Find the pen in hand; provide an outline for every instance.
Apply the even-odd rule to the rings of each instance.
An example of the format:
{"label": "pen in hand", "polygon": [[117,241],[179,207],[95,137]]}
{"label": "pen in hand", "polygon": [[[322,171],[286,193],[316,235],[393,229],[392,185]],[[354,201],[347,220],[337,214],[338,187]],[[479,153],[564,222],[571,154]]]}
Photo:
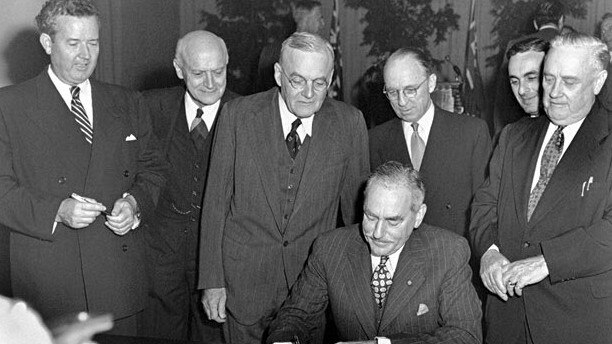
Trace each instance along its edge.
{"label": "pen in hand", "polygon": [[[93,201],[89,199],[81,196],[75,193],[72,193],[70,197],[80,202],[90,203],[100,203],[98,202],[91,202]],[[105,207],[107,210],[101,211],[101,213],[107,216],[112,216],[111,212],[109,211],[108,210],[109,208],[105,206]]]}

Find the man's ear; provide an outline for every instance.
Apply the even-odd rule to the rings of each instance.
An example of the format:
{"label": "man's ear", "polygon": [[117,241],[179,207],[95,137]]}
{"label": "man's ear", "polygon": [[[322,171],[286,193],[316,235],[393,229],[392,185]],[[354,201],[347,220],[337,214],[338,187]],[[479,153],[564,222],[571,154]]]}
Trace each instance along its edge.
{"label": "man's ear", "polygon": [[173,61],[173,65],[175,69],[176,74],[179,79],[184,79],[183,71],[178,63],[177,59],[175,58]]}
{"label": "man's ear", "polygon": [[39,41],[41,45],[46,53],[46,54],[50,55],[52,51],[52,43],[53,43],[52,39],[48,34],[44,33],[42,33],[39,38]]}
{"label": "man's ear", "polygon": [[607,78],[611,77],[607,72],[606,70],[601,70],[603,71],[598,72],[594,80],[594,91],[595,95],[598,95],[603,87],[604,84],[606,80],[606,76]]}
{"label": "man's ear", "polygon": [[419,209],[415,215],[415,221],[414,228],[418,228],[422,222],[427,210],[427,208],[426,204],[423,203],[419,208]]}
{"label": "man's ear", "polygon": [[429,85],[428,92],[431,93],[436,89],[437,81],[437,77],[435,73],[433,73],[429,76],[428,85]]}
{"label": "man's ear", "polygon": [[282,71],[282,69],[279,63],[277,61],[274,65],[274,76],[276,83],[279,87],[281,87]]}

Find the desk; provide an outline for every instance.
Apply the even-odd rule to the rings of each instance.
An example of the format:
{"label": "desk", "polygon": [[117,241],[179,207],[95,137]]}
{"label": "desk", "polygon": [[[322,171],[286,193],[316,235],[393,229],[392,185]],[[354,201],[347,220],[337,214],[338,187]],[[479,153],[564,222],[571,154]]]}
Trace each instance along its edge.
{"label": "desk", "polygon": [[152,338],[138,337],[133,337],[112,335],[104,334],[99,334],[94,337],[94,341],[100,344],[205,344],[204,342],[200,342],[173,340]]}

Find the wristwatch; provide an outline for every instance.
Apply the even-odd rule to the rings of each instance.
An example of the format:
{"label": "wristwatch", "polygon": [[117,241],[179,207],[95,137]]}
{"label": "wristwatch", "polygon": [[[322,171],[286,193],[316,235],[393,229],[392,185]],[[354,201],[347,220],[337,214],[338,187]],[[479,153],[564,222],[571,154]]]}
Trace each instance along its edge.
{"label": "wristwatch", "polygon": [[391,340],[389,338],[385,337],[381,337],[377,336],[376,338],[375,336],[376,344],[391,344]]}

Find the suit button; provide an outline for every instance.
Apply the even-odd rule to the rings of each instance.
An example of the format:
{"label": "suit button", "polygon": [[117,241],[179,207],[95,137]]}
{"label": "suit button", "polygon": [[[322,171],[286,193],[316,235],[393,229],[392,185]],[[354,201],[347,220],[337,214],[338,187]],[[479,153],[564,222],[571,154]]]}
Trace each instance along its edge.
{"label": "suit button", "polygon": [[446,209],[449,209],[449,211],[452,207],[450,203],[448,203],[445,205]]}
{"label": "suit button", "polygon": [[124,177],[128,177],[130,176],[130,172],[128,170],[124,170],[123,173]]}
{"label": "suit button", "polygon": [[197,176],[194,176],[193,179],[195,182],[199,182],[197,181],[199,180]]}
{"label": "suit button", "polygon": [[407,285],[411,286],[412,285],[412,281],[410,280],[409,280],[405,283],[407,283]]}
{"label": "suit button", "polygon": [[127,251],[128,247],[128,246],[124,244],[123,246],[122,244],[122,251],[125,252]]}
{"label": "suit button", "polygon": [[283,244],[284,248],[285,247],[289,245],[289,242],[288,241],[284,241]]}
{"label": "suit button", "polygon": [[62,176],[58,179],[58,183],[60,184],[64,184],[66,182],[67,178],[63,176]]}
{"label": "suit button", "polygon": [[283,218],[286,220],[288,219],[289,215],[287,214],[285,214]]}
{"label": "suit button", "polygon": [[530,247],[531,245],[531,243],[527,241],[526,240],[523,244],[523,247],[526,248]]}
{"label": "suit button", "polygon": [[293,187],[293,186],[291,183],[288,187],[289,190],[290,188],[290,191]]}

